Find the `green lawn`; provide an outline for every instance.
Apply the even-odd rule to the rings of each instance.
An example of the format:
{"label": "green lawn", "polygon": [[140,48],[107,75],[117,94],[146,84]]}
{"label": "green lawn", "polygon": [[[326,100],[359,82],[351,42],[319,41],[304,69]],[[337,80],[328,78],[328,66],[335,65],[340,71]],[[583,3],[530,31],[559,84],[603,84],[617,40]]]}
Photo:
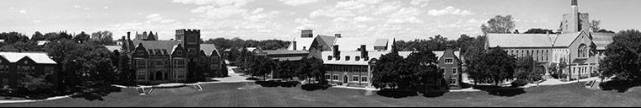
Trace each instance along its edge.
{"label": "green lawn", "polygon": [[247,106],[372,106],[376,107],[387,106],[641,106],[641,88],[633,88],[624,93],[619,93],[610,91],[590,90],[579,87],[579,84],[573,84],[553,86],[545,86],[529,88],[525,89],[526,93],[510,97],[489,95],[487,92],[450,92],[438,97],[431,97],[415,96],[400,98],[392,98],[375,95],[364,95],[367,93],[362,90],[357,90],[334,88],[330,88],[326,90],[306,91],[297,87],[293,88],[275,87],[266,88],[258,86],[252,83],[221,83],[213,84],[203,85],[204,91],[196,91],[190,88],[186,88],[155,90],[152,95],[144,96],[139,96],[134,89],[124,89],[120,92],[112,93],[105,97],[103,101],[97,100],[91,101],[80,98],[69,98],[51,101],[29,103],[7,104],[0,104],[0,107],[31,106],[47,107],[68,106],[85,106],[90,107],[113,106],[154,106],[158,107],[165,106],[230,106],[238,107]]}

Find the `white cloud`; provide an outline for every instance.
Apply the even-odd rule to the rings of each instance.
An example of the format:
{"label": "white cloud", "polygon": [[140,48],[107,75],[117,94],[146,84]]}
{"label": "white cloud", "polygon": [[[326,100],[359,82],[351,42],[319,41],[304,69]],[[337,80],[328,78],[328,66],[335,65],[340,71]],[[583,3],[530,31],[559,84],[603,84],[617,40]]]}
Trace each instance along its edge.
{"label": "white cloud", "polygon": [[370,17],[364,16],[357,16],[359,17],[355,17],[354,20],[354,21],[359,22],[365,22],[372,21],[375,19]]}
{"label": "white cloud", "polygon": [[389,18],[388,23],[422,23],[423,21],[418,18],[417,18],[420,12],[421,14],[421,11],[416,8],[403,8],[398,11],[388,16]]}
{"label": "white cloud", "polygon": [[409,4],[413,5],[417,5],[423,7],[427,6],[430,1],[431,0],[413,0],[409,2],[411,3]]}
{"label": "white cloud", "polygon": [[19,13],[24,14],[26,14],[27,11],[25,10],[19,10]]}
{"label": "white cloud", "polygon": [[43,21],[39,20],[32,20],[33,23],[41,23]]}
{"label": "white cloud", "polygon": [[308,4],[318,2],[318,0],[279,0],[285,4],[293,6],[296,6]]}
{"label": "white cloud", "polygon": [[173,19],[168,19],[164,18],[161,16],[159,15],[161,14],[153,13],[155,14],[151,14],[147,16],[146,15],[147,21],[144,23],[171,23],[176,21]]}
{"label": "white cloud", "polygon": [[434,16],[438,16],[450,14],[453,15],[462,15],[460,16],[472,15],[473,13],[471,11],[459,9],[455,8],[451,6],[449,6],[443,9],[439,10],[437,10],[433,9],[428,11],[428,14]]}

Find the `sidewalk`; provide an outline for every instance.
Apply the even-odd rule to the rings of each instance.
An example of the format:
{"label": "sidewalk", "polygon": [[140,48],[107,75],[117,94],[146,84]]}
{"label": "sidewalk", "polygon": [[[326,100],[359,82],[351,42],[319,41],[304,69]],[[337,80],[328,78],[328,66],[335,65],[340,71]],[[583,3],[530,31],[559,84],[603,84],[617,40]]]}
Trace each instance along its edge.
{"label": "sidewalk", "polygon": [[68,98],[72,95],[66,95],[64,96],[59,96],[51,97],[46,99],[36,100],[0,100],[0,104],[9,103],[19,103],[34,102],[43,101],[56,100],[66,98]]}

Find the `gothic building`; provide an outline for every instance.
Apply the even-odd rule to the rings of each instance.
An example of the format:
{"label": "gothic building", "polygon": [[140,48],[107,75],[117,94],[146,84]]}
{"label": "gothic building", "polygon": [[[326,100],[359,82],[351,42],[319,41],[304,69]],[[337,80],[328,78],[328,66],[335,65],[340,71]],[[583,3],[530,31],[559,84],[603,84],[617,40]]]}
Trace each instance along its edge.
{"label": "gothic building", "polygon": [[[499,34],[491,33],[487,34],[486,45],[486,49],[490,49],[500,47],[504,49],[508,54],[516,56],[517,58],[526,57],[533,57],[533,59],[546,69],[546,75],[550,75],[549,68],[554,67],[561,71],[562,74],[567,75],[567,79],[573,79],[589,77],[598,73],[599,62],[603,57],[602,53],[607,45],[612,42],[613,33],[594,33],[589,29],[587,13],[579,13],[576,0],[572,0],[571,6],[572,12],[564,15],[564,19],[561,23],[561,34]],[[562,64],[567,64],[569,67],[560,68]]]}
{"label": "gothic building", "polygon": [[150,30],[148,34],[145,30],[142,34],[138,34],[140,33],[136,32],[135,38],[134,40],[145,40],[149,41],[158,40],[158,33],[156,32],[155,34],[151,31]]}
{"label": "gothic building", "polygon": [[[214,44],[200,44],[200,30],[180,29],[176,31],[176,40],[148,40],[158,38],[151,34],[146,36],[153,38],[147,38],[141,37],[141,41],[136,39],[132,40],[130,37],[130,32],[127,32],[127,37],[122,36],[123,40],[121,47],[115,46],[107,46],[108,49],[115,50],[119,49],[121,53],[128,55],[131,59],[132,69],[135,69],[135,81],[141,83],[153,83],[176,82],[184,82],[189,79],[205,75],[212,77],[222,76],[226,76],[227,73],[222,59]],[[189,67],[197,64],[190,64],[193,63],[205,63],[207,68],[202,74],[198,74],[197,69],[191,68]],[[142,36],[146,35],[144,32]]]}

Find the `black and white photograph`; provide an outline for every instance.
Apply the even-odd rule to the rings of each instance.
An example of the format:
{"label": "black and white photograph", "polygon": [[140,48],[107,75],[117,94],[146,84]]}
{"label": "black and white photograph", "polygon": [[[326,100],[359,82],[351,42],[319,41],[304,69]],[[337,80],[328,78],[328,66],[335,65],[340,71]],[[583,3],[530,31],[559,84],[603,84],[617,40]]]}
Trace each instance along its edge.
{"label": "black and white photograph", "polygon": [[641,8],[641,0],[0,0],[0,107],[641,107]]}

